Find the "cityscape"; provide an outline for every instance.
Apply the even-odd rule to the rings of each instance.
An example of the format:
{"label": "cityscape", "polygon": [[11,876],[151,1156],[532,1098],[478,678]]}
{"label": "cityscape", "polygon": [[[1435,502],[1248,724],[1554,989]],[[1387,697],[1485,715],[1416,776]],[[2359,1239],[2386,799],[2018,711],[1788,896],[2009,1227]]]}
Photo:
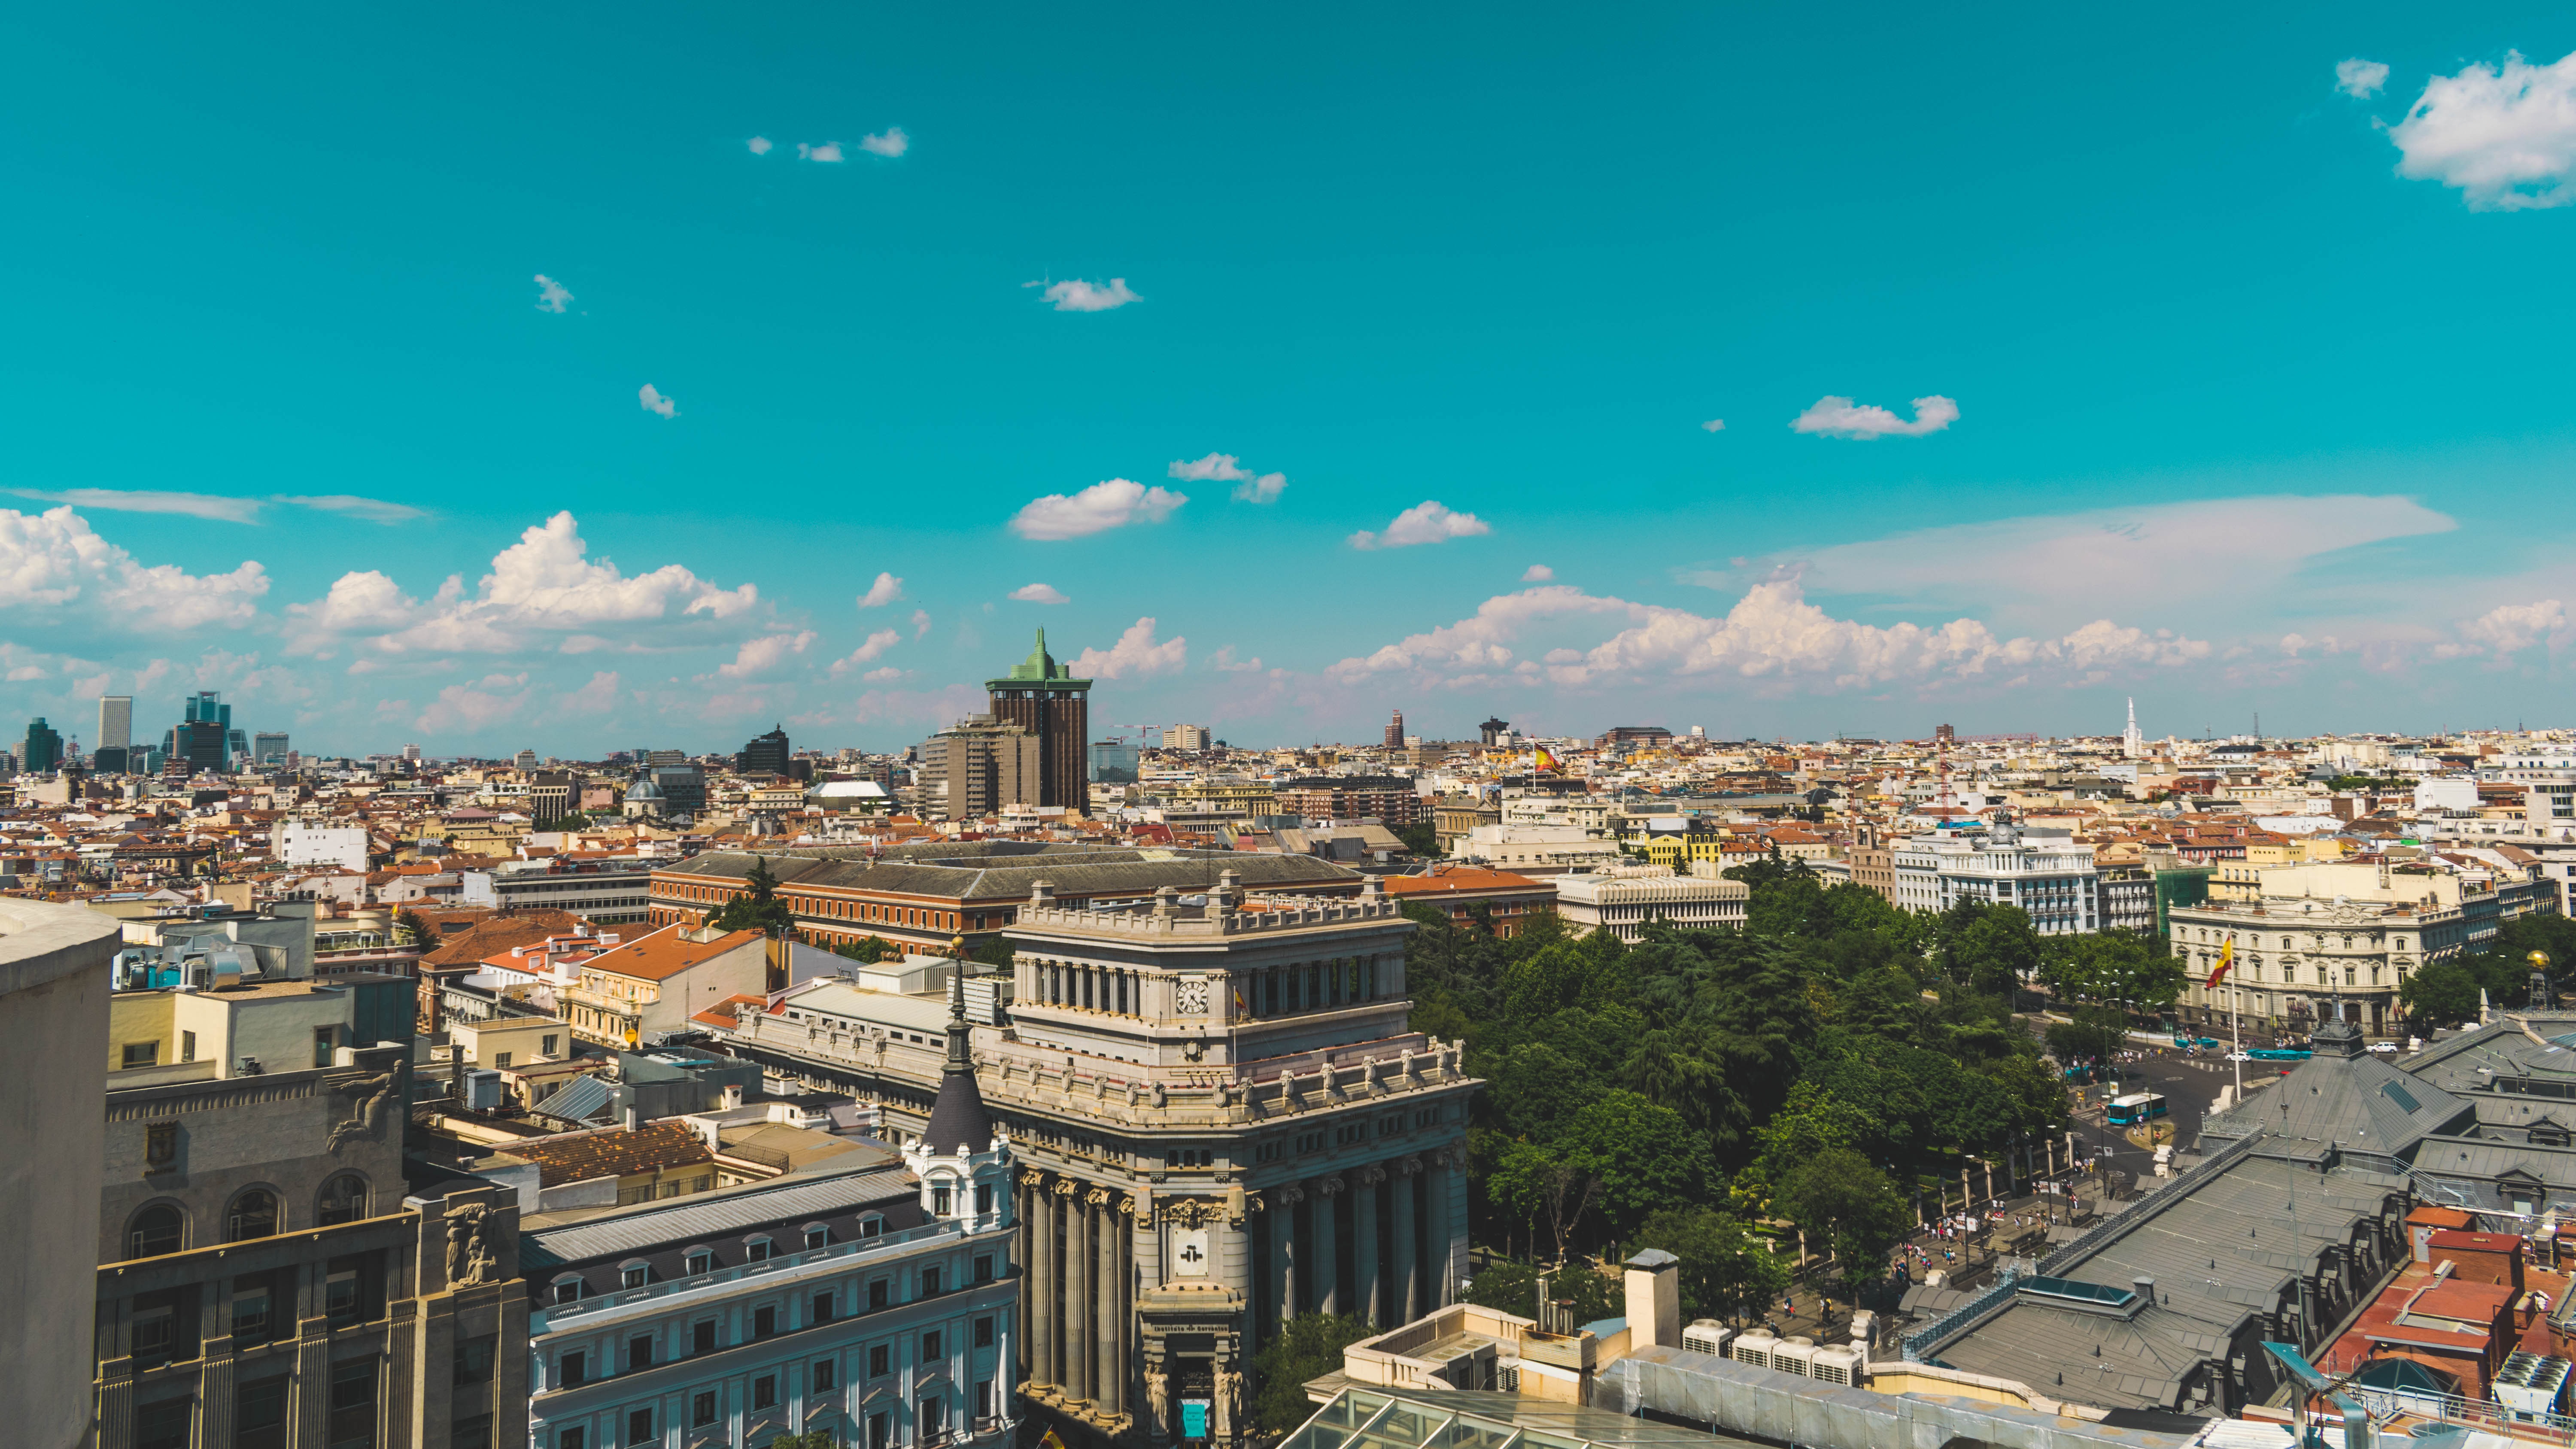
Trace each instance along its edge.
{"label": "cityscape", "polygon": [[12,167],[10,474],[0,494],[0,1216],[20,1229],[0,1276],[0,1446],[51,1449],[2288,1449],[2576,1449],[2576,814],[2562,239],[2576,210],[2576,33],[2537,7],[2128,14],[1801,10],[896,12],[887,9],[217,13],[160,5],[23,16],[0,109]]}

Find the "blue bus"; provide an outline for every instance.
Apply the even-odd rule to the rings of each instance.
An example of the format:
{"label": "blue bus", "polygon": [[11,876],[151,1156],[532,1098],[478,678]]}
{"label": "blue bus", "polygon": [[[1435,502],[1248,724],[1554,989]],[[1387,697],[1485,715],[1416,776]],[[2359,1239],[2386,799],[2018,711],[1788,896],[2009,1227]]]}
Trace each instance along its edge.
{"label": "blue bus", "polygon": [[2136,1125],[2167,1115],[2167,1100],[2161,1094],[2141,1093],[2115,1098],[2109,1103],[2106,1118],[2108,1125],[2118,1127]]}
{"label": "blue bus", "polygon": [[2264,1061],[2305,1061],[2312,1058],[2313,1052],[2307,1049],[2289,1048],[2261,1048],[2249,1050],[2247,1054],[2249,1059]]}

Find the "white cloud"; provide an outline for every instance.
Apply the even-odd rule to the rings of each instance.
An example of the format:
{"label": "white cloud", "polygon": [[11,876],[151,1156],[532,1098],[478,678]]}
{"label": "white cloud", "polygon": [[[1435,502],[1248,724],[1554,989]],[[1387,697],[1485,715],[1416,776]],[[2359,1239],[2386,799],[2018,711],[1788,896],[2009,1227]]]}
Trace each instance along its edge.
{"label": "white cloud", "polygon": [[2548,66],[2535,66],[2509,51],[2501,67],[2472,63],[2453,76],[2435,76],[2389,135],[2402,154],[2396,173],[2411,179],[2431,179],[2460,190],[2472,210],[2548,209],[2576,200],[2576,192],[2565,185],[2576,172],[2576,52]]}
{"label": "white cloud", "polygon": [[[1490,599],[1470,618],[1335,664],[1328,673],[1346,683],[1395,674],[1427,686],[1479,686],[1508,681],[1569,687],[1696,677],[1725,677],[1832,688],[1870,688],[1898,682],[1967,678],[2006,683],[2042,674],[2070,683],[2096,681],[2118,671],[2191,664],[2209,657],[2208,643],[2098,620],[2054,639],[2000,639],[1983,624],[1964,618],[1927,629],[1907,622],[1883,628],[1832,617],[1804,600],[1794,579],[1754,586],[1722,619],[1585,593],[1569,586],[1544,586]],[[1598,635],[1606,626],[1612,631],[1586,648],[1553,648],[1529,659],[1521,647],[1528,636]]]}
{"label": "white cloud", "polygon": [[909,618],[914,628],[914,638],[918,640],[926,636],[932,626],[931,616],[925,610],[917,608]]}
{"label": "white cloud", "polygon": [[585,685],[564,694],[561,703],[566,713],[588,714],[602,714],[614,709],[619,700],[620,676],[616,671],[596,671]]}
{"label": "white cloud", "polygon": [[1019,601],[1050,605],[1069,603],[1069,597],[1050,585],[1042,582],[1034,582],[1010,593],[1008,597]]}
{"label": "white cloud", "polygon": [[2510,655],[2541,645],[2559,646],[2569,641],[2569,623],[2560,600],[2546,599],[2524,604],[2499,606],[2476,618],[2458,623],[2459,642],[2438,644],[2433,651],[2437,659],[2487,654]]}
{"label": "white cloud", "polygon": [[523,531],[519,541],[498,553],[470,597],[461,576],[451,576],[428,602],[408,598],[380,571],[346,573],[320,601],[289,606],[298,648],[310,652],[339,636],[370,636],[374,647],[389,652],[508,652],[552,642],[567,655],[628,646],[645,632],[675,630],[701,614],[717,624],[747,615],[759,602],[755,584],[725,590],[676,563],[628,577],[609,559],[590,560],[576,520],[567,510]]}
{"label": "white cloud", "polygon": [[527,673],[512,675],[491,674],[473,685],[451,685],[441,689],[436,698],[413,723],[423,731],[475,730],[513,718],[528,703]]}
{"label": "white cloud", "polygon": [[666,419],[675,418],[677,411],[675,400],[660,392],[653,384],[648,382],[639,389],[639,400],[642,408]]}
{"label": "white cloud", "polygon": [[1074,495],[1052,494],[1031,501],[1011,521],[1012,531],[1032,540],[1058,540],[1082,537],[1138,521],[1158,523],[1187,501],[1186,495],[1118,477],[1095,484]]}
{"label": "white cloud", "polygon": [[348,515],[370,522],[387,525],[416,520],[427,516],[425,510],[409,505],[357,496],[336,494],[299,496],[285,495],[273,496],[271,502]]}
{"label": "white cloud", "polygon": [[733,662],[718,667],[717,677],[738,680],[750,679],[768,674],[787,661],[804,653],[816,637],[812,629],[791,633],[781,632],[767,634],[743,641]]}
{"label": "white cloud", "polygon": [[858,144],[861,149],[871,154],[888,158],[900,157],[907,153],[910,145],[910,137],[902,126],[894,126],[884,132],[865,135]]}
{"label": "white cloud", "polygon": [[753,154],[757,156],[766,154],[773,149],[773,143],[764,136],[754,136],[746,142],[747,149]]}
{"label": "white cloud", "polygon": [[1914,399],[1915,420],[1906,422],[1887,409],[1876,405],[1856,405],[1851,397],[1829,395],[1818,400],[1790,424],[1796,432],[1839,438],[1869,440],[1884,436],[1922,436],[1945,429],[1960,416],[1957,404],[1946,396],[1934,395]]}
{"label": "white cloud", "polygon": [[1726,424],[1722,418],[1706,420],[1699,426],[1705,431],[1712,433],[1724,431]]}
{"label": "white cloud", "polygon": [[2390,72],[2388,65],[2355,57],[2340,61],[2335,68],[2337,90],[2355,98],[2366,99],[2376,94],[2383,88]]}
{"label": "white cloud", "polygon": [[1223,647],[1210,657],[1211,668],[1226,672],[1244,672],[1261,670],[1264,666],[1262,660],[1256,656],[1246,660],[1239,660],[1236,655],[1236,646],[1230,644]]}
{"label": "white cloud", "polygon": [[1186,663],[1185,638],[1179,636],[1158,644],[1155,639],[1156,619],[1147,615],[1128,628],[1110,650],[1087,649],[1071,663],[1075,676],[1111,680],[1132,677],[1145,677],[1182,670]]}
{"label": "white cloud", "polygon": [[799,143],[797,150],[800,159],[823,163],[840,163],[846,158],[839,142],[835,141],[818,144]]}
{"label": "white cloud", "polygon": [[1353,547],[1365,550],[1436,543],[1458,538],[1490,534],[1490,526],[1471,513],[1454,512],[1438,501],[1426,501],[1398,514],[1381,534],[1363,530],[1350,535],[1348,540]]}
{"label": "white cloud", "polygon": [[881,684],[901,680],[908,677],[908,671],[896,667],[889,666],[869,671],[861,676],[862,683]]}
{"label": "white cloud", "polygon": [[1533,564],[1526,569],[1521,577],[1521,581],[1527,583],[1540,583],[1552,581],[1555,577],[1553,569],[1545,564]]}
{"label": "white cloud", "polygon": [[543,274],[536,274],[534,280],[540,287],[540,295],[535,305],[537,310],[554,314],[561,314],[567,311],[567,304],[576,299],[559,282]]}
{"label": "white cloud", "polygon": [[1198,460],[1174,461],[1168,466],[1168,477],[1184,481],[1225,481],[1248,480],[1254,476],[1252,472],[1240,467],[1237,456],[1212,452]]}
{"label": "white cloud", "polygon": [[903,579],[888,572],[880,572],[867,591],[857,598],[857,607],[864,609],[884,606],[902,598]]}
{"label": "white cloud", "polygon": [[257,601],[271,585],[260,563],[246,561],[227,574],[192,576],[176,565],[142,565],[127,551],[99,536],[71,506],[60,506],[37,515],[0,508],[0,608],[77,608],[77,613],[120,627],[149,627],[157,632],[214,625],[245,626],[257,618]]}
{"label": "white cloud", "polygon": [[1268,504],[1276,501],[1286,486],[1284,473],[1272,472],[1238,482],[1231,492],[1234,499],[1259,504]]}
{"label": "white cloud", "polygon": [[891,628],[872,632],[857,650],[832,665],[830,672],[833,676],[838,677],[860,666],[874,661],[900,642],[899,632]]}
{"label": "white cloud", "polygon": [[1114,309],[1142,299],[1128,287],[1123,278],[1113,278],[1105,288],[1083,280],[1070,280],[1052,283],[1034,282],[1022,285],[1032,287],[1045,287],[1041,297],[1053,304],[1056,311],[1094,312]]}
{"label": "white cloud", "polygon": [[93,510],[182,515],[213,521],[255,523],[262,501],[177,491],[81,488],[58,490],[12,488],[4,490],[13,495]]}

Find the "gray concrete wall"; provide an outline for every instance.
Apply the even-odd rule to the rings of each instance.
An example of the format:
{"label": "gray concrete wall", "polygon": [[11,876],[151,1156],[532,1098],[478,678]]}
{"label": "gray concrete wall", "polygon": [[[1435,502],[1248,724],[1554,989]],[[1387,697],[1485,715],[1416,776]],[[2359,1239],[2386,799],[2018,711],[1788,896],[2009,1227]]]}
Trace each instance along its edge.
{"label": "gray concrete wall", "polygon": [[102,1165],[109,962],[119,944],[119,922],[82,908],[0,900],[0,1221],[11,1225],[12,1250],[0,1254],[0,1341],[0,1405],[7,1405],[10,1440],[44,1449],[79,1443],[90,1427],[90,1374],[87,1335],[67,1329],[89,1322],[93,1296],[99,1183]]}

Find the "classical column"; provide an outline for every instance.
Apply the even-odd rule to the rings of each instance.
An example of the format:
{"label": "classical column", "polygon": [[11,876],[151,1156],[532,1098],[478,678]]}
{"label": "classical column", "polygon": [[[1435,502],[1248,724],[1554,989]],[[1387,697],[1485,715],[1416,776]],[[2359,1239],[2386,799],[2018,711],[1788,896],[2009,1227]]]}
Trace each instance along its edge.
{"label": "classical column", "polygon": [[1390,1304],[1400,1315],[1398,1323],[1411,1323],[1424,1314],[1418,1284],[1415,1212],[1416,1182],[1423,1169],[1419,1157],[1407,1156],[1394,1163],[1393,1195],[1390,1231],[1394,1239],[1393,1269],[1395,1278]]}
{"label": "classical column", "polygon": [[1284,1183],[1270,1194],[1272,1257],[1271,1269],[1278,1294],[1279,1317],[1283,1322],[1297,1315],[1297,1273],[1294,1226],[1296,1205],[1304,1200],[1305,1195],[1301,1183]]}
{"label": "classical column", "polygon": [[1314,1295],[1317,1311],[1330,1315],[1343,1311],[1339,1288],[1341,1258],[1338,1248],[1337,1200],[1345,1186],[1340,1176],[1328,1175],[1316,1180],[1313,1213],[1313,1236],[1315,1267]]}
{"label": "classical column", "polygon": [[1379,1268],[1380,1255],[1377,1222],[1378,1185],[1385,1180],[1385,1170],[1377,1164],[1369,1164],[1352,1175],[1356,1246],[1353,1308],[1373,1327],[1382,1327],[1383,1298]]}
{"label": "classical column", "polygon": [[1457,1148],[1444,1148],[1425,1154],[1424,1194],[1425,1234],[1428,1254],[1424,1313],[1449,1305],[1454,1296],[1459,1269],[1455,1237],[1461,1217],[1456,1197],[1462,1182]]}
{"label": "classical column", "polygon": [[1054,1319],[1058,1303],[1056,1277],[1056,1216],[1053,1197],[1048,1193],[1045,1174],[1033,1170],[1023,1174],[1027,1201],[1026,1229],[1030,1240],[1026,1317],[1030,1362],[1028,1377],[1033,1386],[1058,1382],[1053,1355],[1055,1342]]}
{"label": "classical column", "polygon": [[1090,1307],[1093,1296],[1091,1258],[1088,1248],[1088,1229],[1092,1214],[1074,1182],[1067,1180],[1058,1183],[1065,1211],[1063,1326],[1062,1357],[1064,1369],[1060,1384],[1066,1398],[1082,1402],[1091,1398],[1092,1360]]}
{"label": "classical column", "polygon": [[1096,1365],[1092,1398],[1097,1409],[1105,1416],[1115,1416],[1119,1411],[1120,1390],[1124,1379],[1121,1334],[1122,1272],[1117,1240],[1123,1219],[1108,1190],[1096,1187],[1089,1196],[1095,1205],[1097,1237],[1094,1248],[1098,1264],[1094,1293]]}

